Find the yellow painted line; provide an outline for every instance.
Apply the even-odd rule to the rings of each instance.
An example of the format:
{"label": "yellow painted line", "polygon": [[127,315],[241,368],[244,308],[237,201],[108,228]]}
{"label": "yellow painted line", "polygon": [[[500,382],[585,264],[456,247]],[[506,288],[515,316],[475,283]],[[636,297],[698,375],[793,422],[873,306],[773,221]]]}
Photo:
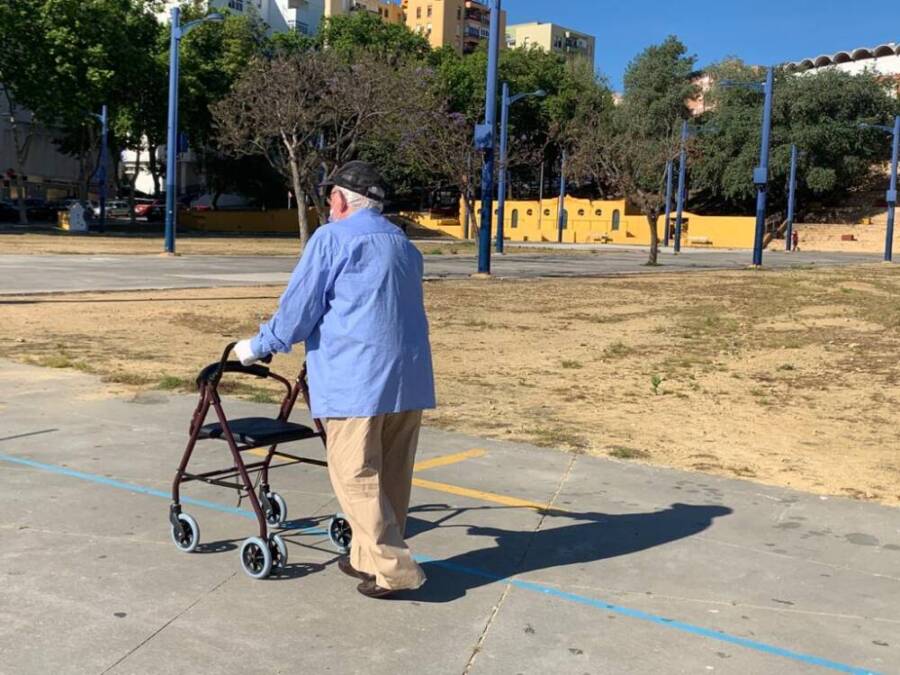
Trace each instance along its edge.
{"label": "yellow painted line", "polygon": [[527,508],[549,512],[565,512],[565,510],[545,504],[494,493],[449,484],[414,478],[412,482],[414,486],[478,500],[495,503],[516,508]]}
{"label": "yellow painted line", "polygon": [[435,458],[419,462],[414,465],[414,470],[416,472],[458,463],[469,459],[484,456],[487,450],[479,449],[471,449],[471,450],[449,455],[442,456]]}

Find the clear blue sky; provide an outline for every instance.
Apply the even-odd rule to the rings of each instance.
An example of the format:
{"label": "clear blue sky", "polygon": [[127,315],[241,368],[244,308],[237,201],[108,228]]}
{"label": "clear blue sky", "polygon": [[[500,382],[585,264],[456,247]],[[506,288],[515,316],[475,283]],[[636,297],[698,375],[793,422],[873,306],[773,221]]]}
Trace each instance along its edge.
{"label": "clear blue sky", "polygon": [[646,47],[674,34],[682,39],[701,67],[727,56],[736,56],[749,63],[767,65],[888,42],[900,42],[900,0],[682,0],[519,0],[503,0],[509,23],[536,21],[552,22],[597,36],[597,70],[606,76],[614,89],[621,90],[623,73],[629,61]]}

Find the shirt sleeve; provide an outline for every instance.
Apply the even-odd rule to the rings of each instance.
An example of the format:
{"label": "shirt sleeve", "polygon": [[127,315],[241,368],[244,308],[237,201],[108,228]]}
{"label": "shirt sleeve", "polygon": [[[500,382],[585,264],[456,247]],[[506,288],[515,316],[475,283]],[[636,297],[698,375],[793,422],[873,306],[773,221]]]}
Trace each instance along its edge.
{"label": "shirt sleeve", "polygon": [[293,345],[306,340],[318,324],[327,308],[327,295],[330,289],[333,258],[333,249],[330,239],[322,228],[313,235],[292,275],[287,287],[280,299],[278,310],[268,322],[261,325],[258,335],[252,339],[251,346],[257,357],[277,352],[284,353],[290,352]]}

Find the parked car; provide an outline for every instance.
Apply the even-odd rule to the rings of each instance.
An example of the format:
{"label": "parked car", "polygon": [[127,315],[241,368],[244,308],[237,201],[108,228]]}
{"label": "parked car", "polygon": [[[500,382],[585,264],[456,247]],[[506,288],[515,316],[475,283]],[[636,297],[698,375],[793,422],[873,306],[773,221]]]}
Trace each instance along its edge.
{"label": "parked car", "polygon": [[30,222],[49,222],[55,220],[56,213],[49,203],[44,200],[38,199],[26,199],[25,202],[27,217]]}
{"label": "parked car", "polygon": [[11,223],[18,222],[19,216],[18,208],[9,202],[0,200],[0,222]]}
{"label": "parked car", "polygon": [[[113,199],[106,202],[106,209],[107,217],[117,218],[122,217],[127,217],[130,213],[128,200]],[[93,207],[94,217],[99,218],[101,214],[101,208],[99,203]]]}

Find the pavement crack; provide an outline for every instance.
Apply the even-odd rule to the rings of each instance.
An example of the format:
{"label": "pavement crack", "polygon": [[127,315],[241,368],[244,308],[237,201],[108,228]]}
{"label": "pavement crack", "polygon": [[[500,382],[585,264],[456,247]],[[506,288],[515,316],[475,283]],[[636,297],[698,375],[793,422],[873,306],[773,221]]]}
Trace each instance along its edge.
{"label": "pavement crack", "polygon": [[541,529],[546,518],[553,510],[556,502],[570,476],[578,455],[572,455],[568,464],[551,498],[547,503],[547,508],[541,510],[539,520],[531,535],[498,600],[495,604],[473,648],[472,652],[462,675],[469,675],[495,621],[512,588],[512,579],[518,575],[527,559],[538,533]]}
{"label": "pavement crack", "polygon": [[233,572],[220,582],[197,598],[190,604],[179,612],[130,650],[114,663],[102,671],[100,675],[104,675],[110,672],[151,641],[171,624],[184,615],[204,599],[215,592],[230,580],[236,576],[237,572]]}

